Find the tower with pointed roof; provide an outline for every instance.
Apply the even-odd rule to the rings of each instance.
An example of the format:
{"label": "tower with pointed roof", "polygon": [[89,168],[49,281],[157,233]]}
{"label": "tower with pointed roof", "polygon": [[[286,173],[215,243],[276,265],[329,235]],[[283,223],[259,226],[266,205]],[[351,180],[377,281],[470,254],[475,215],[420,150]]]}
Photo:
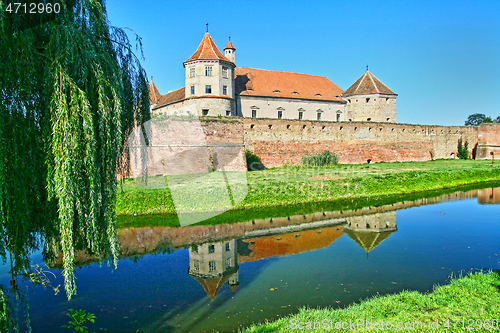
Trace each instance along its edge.
{"label": "tower with pointed roof", "polygon": [[231,62],[235,64],[235,49],[229,37],[229,39],[228,43],[224,49],[225,53],[225,55]]}
{"label": "tower with pointed roof", "polygon": [[389,211],[387,212],[383,212],[367,215],[347,217],[347,225],[343,226],[343,231],[361,247],[366,251],[367,255],[378,246],[393,233],[397,231],[396,220],[396,211]]}
{"label": "tower with pointed roof", "polygon": [[238,273],[238,256],[237,241],[233,239],[228,241],[208,243],[192,246],[189,251],[189,258],[190,262],[188,274],[194,277],[202,286],[210,299],[213,301],[226,281],[234,293],[239,284]]}
{"label": "tower with pointed roof", "polygon": [[346,121],[361,121],[386,122],[397,123],[396,112],[396,101],[397,95],[376,77],[367,69],[365,73],[352,85],[342,95],[347,102],[346,109]]}
{"label": "tower with pointed roof", "polygon": [[235,66],[234,59],[234,48],[231,42],[228,43],[229,48],[225,52],[233,57],[230,59],[220,52],[213,40],[208,32],[206,32],[199,46],[193,55],[186,60],[183,64],[185,68],[185,100],[195,100],[196,108],[198,115],[205,116],[214,116],[221,115],[228,116],[235,115],[235,104],[234,71]]}

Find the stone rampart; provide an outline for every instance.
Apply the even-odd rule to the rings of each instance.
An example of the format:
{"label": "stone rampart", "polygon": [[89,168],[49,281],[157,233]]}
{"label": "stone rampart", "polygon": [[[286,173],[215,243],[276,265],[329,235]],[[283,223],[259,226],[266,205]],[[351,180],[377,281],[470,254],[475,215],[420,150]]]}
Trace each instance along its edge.
{"label": "stone rampart", "polygon": [[[299,164],[304,155],[321,153],[326,150],[333,152],[339,156],[339,162],[357,164],[363,163],[388,162],[425,161],[435,159],[457,158],[457,148],[459,139],[469,142],[469,155],[478,159],[491,158],[490,152],[495,152],[496,156],[500,156],[500,124],[492,124],[477,126],[447,126],[365,122],[338,122],[272,119],[238,118],[200,118],[199,128],[195,130],[188,128],[184,130],[182,121],[174,122],[168,126],[153,126],[150,153],[150,175],[165,174],[166,169],[171,174],[194,173],[206,172],[211,169],[216,170],[247,170],[243,149],[248,149],[260,157],[266,167],[277,167],[286,164]],[[141,164],[137,158],[131,160],[136,168]],[[192,161],[183,164],[179,161]],[[229,160],[223,160],[227,154]],[[199,143],[203,147],[195,147]]]}
{"label": "stone rampart", "polygon": [[[436,159],[456,158],[457,152],[458,140],[468,141],[471,157],[474,148],[478,142],[478,127],[462,126],[443,126],[364,122],[331,122],[243,118],[245,144],[246,148],[257,154],[262,160],[266,167],[277,167],[286,163],[299,164],[303,155],[320,153],[326,150],[336,153],[339,157],[339,163],[353,163],[421,161]],[[489,132],[496,127],[482,129],[488,137],[492,136],[494,140],[498,140],[497,136]]]}
{"label": "stone rampart", "polygon": [[500,124],[484,124],[479,126],[478,131],[478,145],[476,151],[476,159],[490,159],[493,157],[489,154],[494,153],[498,158],[500,155]]}

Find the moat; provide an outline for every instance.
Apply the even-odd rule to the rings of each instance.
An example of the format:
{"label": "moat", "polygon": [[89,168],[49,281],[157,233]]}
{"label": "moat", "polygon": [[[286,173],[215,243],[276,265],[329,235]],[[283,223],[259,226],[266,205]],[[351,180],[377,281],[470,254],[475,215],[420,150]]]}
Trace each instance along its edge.
{"label": "moat", "polygon": [[[405,290],[431,291],[435,284],[445,284],[452,273],[500,268],[500,188],[455,193],[413,202],[403,202],[385,207],[372,207],[350,212],[327,212],[215,226],[197,226],[182,228],[148,227],[119,229],[118,236],[122,249],[122,257],[116,270],[91,258],[80,256],[81,266],[76,272],[78,293],[70,302],[63,293],[55,294],[52,289],[28,285],[33,332],[64,332],[61,326],[67,323],[66,309],[83,309],[96,315],[96,323],[90,327],[91,331],[128,332],[198,332],[209,331],[230,332],[257,322],[279,318],[297,312],[300,307],[343,307],[378,294],[394,293]],[[50,282],[55,286],[64,284],[56,261],[50,269],[57,277]],[[0,284],[9,284],[8,266],[1,266]],[[38,252],[33,258],[35,262],[44,265]]]}

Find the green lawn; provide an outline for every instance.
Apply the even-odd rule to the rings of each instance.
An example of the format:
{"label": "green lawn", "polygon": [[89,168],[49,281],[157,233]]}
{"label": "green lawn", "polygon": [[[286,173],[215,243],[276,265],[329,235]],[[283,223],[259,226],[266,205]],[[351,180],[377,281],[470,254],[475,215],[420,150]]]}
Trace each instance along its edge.
{"label": "green lawn", "polygon": [[[241,331],[246,333],[269,332],[295,332],[299,331],[316,332],[388,332],[392,331],[437,332],[490,332],[497,331],[500,326],[500,272],[490,272],[486,273],[478,272],[459,278],[453,278],[449,285],[436,287],[432,293],[424,294],[413,291],[404,291],[398,294],[375,297],[343,309],[301,309],[298,314],[271,322],[253,326]],[[408,325],[406,330],[396,329],[397,324],[402,325]],[[393,329],[387,329],[388,322],[392,325]],[[345,322],[343,330],[341,324]],[[377,329],[381,327],[386,329]]]}
{"label": "green lawn", "polygon": [[[450,188],[465,185],[485,182],[500,181],[500,167],[492,168],[490,161],[458,160],[437,160],[439,161],[367,164],[357,165],[340,165],[329,167],[283,167],[245,173],[248,184],[248,193],[245,199],[232,210],[263,209],[286,205],[331,203],[337,201],[353,201],[350,199],[362,199],[378,200],[387,196]],[[156,189],[146,189],[139,187],[133,179],[126,179],[123,185],[123,192],[119,191],[117,201],[117,215],[168,214],[175,214],[175,208],[170,190],[165,185],[165,177],[149,177],[149,185]],[[194,206],[185,209],[216,209],[220,196],[218,191],[225,192],[226,186],[214,187],[215,182],[207,181],[199,181],[201,175],[183,175],[176,178],[187,183],[185,202],[197,202]],[[246,187],[239,173],[227,173],[229,178],[234,177],[238,178],[237,185],[242,189]],[[193,195],[192,189],[202,189],[203,197]],[[178,184],[168,184],[173,187]]]}

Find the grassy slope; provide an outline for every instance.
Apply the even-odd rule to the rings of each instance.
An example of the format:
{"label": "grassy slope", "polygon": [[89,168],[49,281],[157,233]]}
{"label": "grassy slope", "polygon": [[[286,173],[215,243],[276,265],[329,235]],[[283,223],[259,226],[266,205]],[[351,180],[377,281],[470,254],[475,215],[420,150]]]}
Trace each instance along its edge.
{"label": "grassy slope", "polygon": [[[235,208],[240,209],[269,207],[305,203],[331,202],[339,199],[343,200],[355,198],[375,198],[381,196],[417,192],[447,188],[482,182],[500,180],[500,167],[491,168],[491,162],[485,161],[440,160],[440,161],[393,163],[384,163],[357,165],[342,165],[331,167],[285,167],[247,173],[248,189],[248,196]],[[146,190],[136,186],[134,180],[126,180],[123,193],[118,193],[117,206],[117,215],[176,213],[169,190],[156,189]],[[151,179],[162,183],[163,179]]]}
{"label": "grassy slope", "polygon": [[[302,309],[298,314],[272,322],[250,327],[242,332],[294,332],[302,330],[292,329],[291,320],[296,323],[321,322],[327,318],[328,324],[321,329],[304,330],[310,332],[327,332],[331,321],[336,322],[347,322],[361,319],[372,322],[391,322],[395,327],[397,322],[420,322],[425,323],[438,321],[440,330],[417,329],[411,330],[417,332],[429,331],[460,332],[472,331],[466,327],[471,324],[474,331],[488,332],[497,330],[476,326],[476,321],[468,323],[467,319],[481,319],[484,323],[486,319],[496,319],[500,322],[500,272],[480,273],[472,273],[467,276],[452,280],[449,285],[436,287],[432,293],[426,295],[413,291],[404,291],[398,294],[375,297],[343,309]],[[368,329],[362,325],[354,330],[350,329],[329,331],[348,332],[397,331],[394,327],[392,330]],[[461,319],[465,318],[465,330],[461,322],[457,324],[452,319]],[[442,325],[449,319],[449,328]]]}

